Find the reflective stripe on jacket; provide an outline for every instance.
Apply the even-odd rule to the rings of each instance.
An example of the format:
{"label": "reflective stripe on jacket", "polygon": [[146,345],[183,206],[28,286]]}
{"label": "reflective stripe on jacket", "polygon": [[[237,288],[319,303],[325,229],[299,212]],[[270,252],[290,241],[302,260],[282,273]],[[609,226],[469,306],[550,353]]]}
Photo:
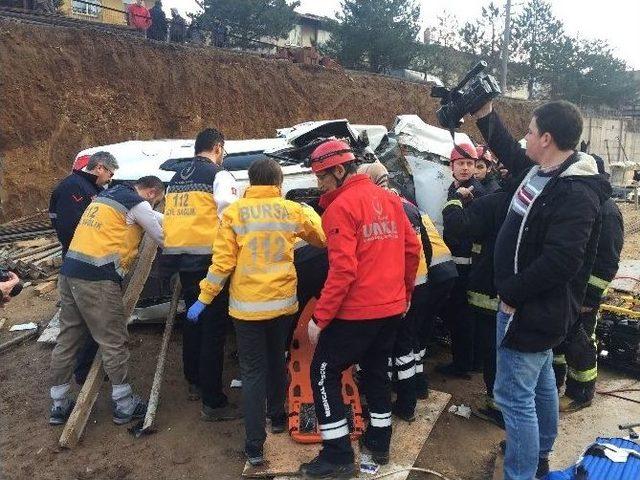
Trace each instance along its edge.
{"label": "reflective stripe on jacket", "polygon": [[212,263],[205,279],[201,280],[199,300],[207,304],[220,292],[230,274],[229,315],[242,320],[264,320],[295,313],[298,308],[296,292],[297,280],[293,259],[294,246],[299,237],[313,245],[321,247],[326,243],[319,215],[310,207],[282,198],[280,188],[273,186],[249,186],[244,196],[226,209],[215,239]]}
{"label": "reflective stripe on jacket", "polygon": [[90,280],[107,280],[120,281],[130,268],[137,254],[143,231],[139,224],[128,225],[126,219],[127,212],[136,205],[144,201],[131,186],[118,185],[99,194],[84,212],[78,225],[61,269],[62,275]]}
{"label": "reflective stripe on jacket", "polygon": [[457,271],[452,259],[451,253],[435,226],[428,215],[423,214],[421,218],[431,244],[432,252],[432,257],[428,267],[429,269],[429,283],[440,283],[458,276]]}
{"label": "reflective stripe on jacket", "polygon": [[164,229],[165,247],[162,252],[166,255],[188,254],[203,255],[211,255],[212,249],[212,242],[218,226],[217,215],[217,207],[213,195],[213,185],[215,177],[220,168],[208,161],[197,157],[191,162],[186,162],[183,168],[175,174],[168,186],[165,200]]}

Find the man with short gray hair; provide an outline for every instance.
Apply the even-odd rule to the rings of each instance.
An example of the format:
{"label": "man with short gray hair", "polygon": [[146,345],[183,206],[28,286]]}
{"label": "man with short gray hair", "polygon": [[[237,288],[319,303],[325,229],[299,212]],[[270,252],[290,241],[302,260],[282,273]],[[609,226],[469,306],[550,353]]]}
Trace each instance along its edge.
{"label": "man with short gray hair", "polygon": [[49,207],[49,216],[63,249],[63,257],[67,251],[76,228],[84,211],[94,198],[110,181],[118,167],[118,162],[110,152],[100,151],[91,155],[85,167],[80,170],[75,170],[58,184],[51,195]]}

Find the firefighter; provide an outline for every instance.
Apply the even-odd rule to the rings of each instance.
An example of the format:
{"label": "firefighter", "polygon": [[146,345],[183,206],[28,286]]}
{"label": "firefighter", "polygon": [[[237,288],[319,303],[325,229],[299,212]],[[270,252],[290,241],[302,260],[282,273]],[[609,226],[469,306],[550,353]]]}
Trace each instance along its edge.
{"label": "firefighter", "polygon": [[287,428],[284,405],[286,389],[285,343],[293,317],[298,309],[296,290],[296,272],[293,262],[293,247],[298,237],[318,247],[324,246],[325,237],[318,214],[311,208],[282,198],[281,189],[283,175],[279,164],[273,159],[265,158],[254,161],[248,171],[250,184],[243,197],[225,210],[214,244],[214,255],[207,276],[201,281],[199,298],[188,310],[187,318],[193,322],[221,291],[230,275],[229,311],[235,326],[242,382],[243,410],[246,434],[245,453],[251,466],[264,464],[263,445],[266,438],[264,407],[267,400],[267,414],[270,418],[273,433],[281,433]]}
{"label": "firefighter", "polygon": [[[587,289],[577,324],[571,330],[565,341],[554,352],[554,369],[556,377],[556,383],[559,389],[566,383],[565,394],[560,398],[559,407],[560,412],[574,412],[590,406],[594,398],[597,375],[597,349],[595,333],[599,308],[606,289],[617,273],[624,237],[623,217],[614,200],[610,197],[601,206],[601,228],[595,260],[587,285]],[[597,164],[599,173],[606,175],[603,159],[592,154]]]}
{"label": "firefighter", "polygon": [[[451,363],[437,365],[435,370],[444,375],[467,379],[471,378],[469,373],[473,368],[474,361],[473,356],[474,320],[469,311],[466,292],[469,272],[471,267],[474,246],[472,240],[465,235],[456,235],[449,231],[445,226],[443,233],[444,241],[450,249],[457,268],[458,277],[452,290],[448,303],[445,307],[444,316],[451,335],[451,343],[453,359]],[[448,201],[445,207],[451,202],[462,202],[465,207],[469,206],[475,198],[481,197],[484,193],[482,185],[474,176],[475,164],[478,159],[476,148],[470,142],[455,146],[451,153],[450,163],[454,179],[448,190]]]}
{"label": "firefighter", "polygon": [[475,320],[474,357],[483,373],[486,390],[486,406],[478,410],[487,419],[504,428],[504,422],[501,412],[493,398],[493,389],[496,371],[496,317],[499,303],[493,277],[494,248],[497,234],[506,214],[510,199],[507,193],[500,191],[475,200],[468,208],[464,208],[461,198],[448,202],[443,211],[443,221],[446,230],[456,237],[467,237],[473,240],[474,255],[468,279],[467,298],[471,314]]}
{"label": "firefighter", "polygon": [[362,439],[362,452],[379,464],[388,464],[392,421],[390,381],[388,374],[388,360],[391,356],[398,322],[408,309],[419,261],[420,245],[403,209],[400,198],[374,184],[366,175],[357,174],[357,161],[348,144],[335,139],[329,139],[315,148],[310,157],[312,170],[316,175],[321,192],[320,206],[325,209],[322,219],[323,228],[326,234],[329,260],[329,274],[308,326],[309,341],[316,346],[311,366],[311,376],[315,407],[323,448],[316,458],[300,467],[301,473],[311,478],[341,477],[355,475],[354,454],[350,441],[349,429],[341,393],[341,373],[358,362],[363,369],[362,379],[370,413],[370,423]]}
{"label": "firefighter", "polygon": [[[161,167],[176,172],[170,182],[167,191],[164,226],[165,242],[163,253],[163,267],[171,273],[179,272],[185,304],[191,305],[196,301],[200,292],[199,283],[205,276],[211,262],[212,246],[223,211],[237,199],[237,185],[233,175],[221,167],[225,155],[223,134],[215,129],[209,128],[199,133],[195,142],[195,158],[168,162]],[[188,396],[190,400],[202,400],[201,418],[206,421],[223,420],[238,416],[234,408],[229,403],[222,387],[222,377],[226,331],[228,326],[228,292],[225,288],[199,317],[198,323],[186,322],[183,327],[183,371],[189,385]]]}
{"label": "firefighter", "polygon": [[501,188],[498,179],[501,175],[496,172],[496,163],[495,158],[492,153],[486,145],[477,146],[478,159],[475,163],[476,170],[474,176],[482,184],[485,194],[493,193]]}
{"label": "firefighter", "polygon": [[[395,382],[396,400],[392,408],[392,413],[397,417],[408,422],[415,422],[415,408],[417,401],[416,369],[419,351],[417,337],[416,326],[426,313],[424,309],[426,297],[426,287],[428,270],[427,266],[432,256],[431,245],[418,208],[401,196],[402,203],[405,213],[414,229],[421,246],[419,266],[417,271],[414,290],[411,299],[411,305],[404,319],[398,326],[392,360],[392,378]],[[389,190],[388,172],[385,166],[378,161],[361,165],[358,169],[358,173],[366,174],[376,185]]]}
{"label": "firefighter", "polygon": [[52,401],[49,423],[57,426],[66,422],[74,406],[73,400],[68,396],[75,355],[90,333],[99,346],[105,370],[112,384],[113,420],[115,424],[123,424],[146,415],[146,404],[133,392],[128,380],[128,365],[127,330],[122,301],[121,281],[136,258],[139,244],[145,230],[162,247],[161,214],[152,210],[152,206],[161,201],[164,195],[164,186],[158,177],[141,177],[133,186],[118,185],[99,194],[84,212],[77,227],[60,271],[59,286],[61,300],[60,333],[51,356],[52,386],[50,390]]}

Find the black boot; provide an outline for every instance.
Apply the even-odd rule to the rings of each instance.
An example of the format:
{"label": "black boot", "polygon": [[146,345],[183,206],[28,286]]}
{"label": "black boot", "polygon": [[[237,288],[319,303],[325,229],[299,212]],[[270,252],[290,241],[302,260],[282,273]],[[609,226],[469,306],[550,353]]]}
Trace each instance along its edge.
{"label": "black boot", "polygon": [[324,460],[319,455],[310,462],[301,464],[300,471],[305,478],[322,479],[329,478],[344,479],[348,479],[356,475],[356,466],[352,463],[341,465],[332,464]]}

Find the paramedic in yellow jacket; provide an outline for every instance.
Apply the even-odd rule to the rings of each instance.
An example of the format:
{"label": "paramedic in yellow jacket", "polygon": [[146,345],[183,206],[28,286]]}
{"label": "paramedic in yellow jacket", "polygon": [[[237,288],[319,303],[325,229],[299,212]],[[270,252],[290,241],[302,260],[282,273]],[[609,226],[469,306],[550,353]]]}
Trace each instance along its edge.
{"label": "paramedic in yellow jacket", "polygon": [[[212,247],[222,213],[226,207],[237,199],[237,184],[232,174],[223,168],[225,154],[223,133],[213,128],[207,128],[197,135],[194,147],[195,157],[168,161],[161,165],[162,169],[176,171],[167,188],[164,226],[165,244],[163,251],[162,264],[165,271],[179,274],[184,301],[188,306],[197,300],[199,293],[199,282],[205,275],[211,263]],[[183,373],[189,385],[188,400],[201,400],[201,418],[206,421],[227,420],[238,416],[233,404],[229,403],[222,384],[225,337],[229,325],[228,310],[228,292],[226,288],[205,310],[197,324],[186,323],[183,327],[182,345]]]}
{"label": "paramedic in yellow jacket", "polygon": [[128,367],[129,353],[126,343],[128,336],[122,301],[121,282],[137,256],[139,244],[145,230],[160,247],[163,243],[161,222],[163,216],[151,208],[164,197],[164,185],[155,175],[139,178],[133,186],[117,185],[99,194],[85,210],[77,227],[61,268],[58,285],[61,299],[60,333],[51,356],[51,368],[52,386],[50,390],[53,403],[50,414],[50,424],[57,425],[65,423],[75,404],[69,396],[71,378],[74,368],[76,354],[90,333],[99,346],[105,370],[112,384],[113,420],[118,425],[145,416],[146,404],[133,391],[128,381]]}
{"label": "paramedic in yellow jacket", "polygon": [[263,462],[263,444],[266,438],[264,407],[266,398],[272,431],[276,434],[285,430],[286,419],[284,407],[286,385],[285,362],[286,340],[293,316],[299,308],[296,294],[297,279],[293,259],[295,242],[300,238],[315,246],[324,246],[325,240],[320,218],[311,208],[285,199],[281,197],[282,171],[277,162],[269,158],[255,160],[248,171],[250,184],[243,197],[225,209],[214,244],[214,255],[207,275],[200,284],[201,293],[198,300],[188,310],[187,319],[196,323],[201,312],[219,293],[230,275],[229,309],[236,331],[242,381],[243,407],[246,435],[245,452],[250,463],[257,466]]}

